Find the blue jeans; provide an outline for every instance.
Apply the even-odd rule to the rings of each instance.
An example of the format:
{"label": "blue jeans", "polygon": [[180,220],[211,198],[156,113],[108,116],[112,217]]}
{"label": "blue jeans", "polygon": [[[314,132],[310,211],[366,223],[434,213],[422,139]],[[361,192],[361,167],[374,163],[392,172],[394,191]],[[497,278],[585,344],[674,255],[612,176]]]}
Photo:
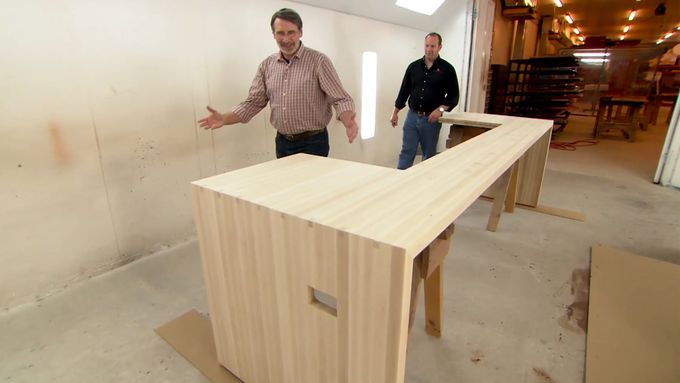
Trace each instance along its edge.
{"label": "blue jeans", "polygon": [[300,153],[303,153],[327,157],[329,153],[329,139],[327,130],[322,131],[324,132],[296,141],[290,141],[277,133],[275,140],[276,148],[276,157],[280,158]]}
{"label": "blue jeans", "polygon": [[399,156],[398,169],[406,169],[412,166],[415,158],[417,149],[419,142],[422,150],[422,161],[435,155],[438,140],[441,127],[441,123],[437,122],[433,123],[428,122],[428,115],[420,116],[409,109],[407,115],[403,128],[403,139],[401,152]]}

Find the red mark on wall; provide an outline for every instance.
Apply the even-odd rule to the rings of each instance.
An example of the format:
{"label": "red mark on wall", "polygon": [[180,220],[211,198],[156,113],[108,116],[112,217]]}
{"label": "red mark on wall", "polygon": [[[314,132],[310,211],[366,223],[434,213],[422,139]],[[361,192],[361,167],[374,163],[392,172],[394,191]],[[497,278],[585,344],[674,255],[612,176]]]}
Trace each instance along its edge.
{"label": "red mark on wall", "polygon": [[70,163],[70,156],[66,148],[63,137],[61,128],[57,122],[50,121],[48,125],[48,129],[50,136],[56,162],[62,166],[68,166]]}

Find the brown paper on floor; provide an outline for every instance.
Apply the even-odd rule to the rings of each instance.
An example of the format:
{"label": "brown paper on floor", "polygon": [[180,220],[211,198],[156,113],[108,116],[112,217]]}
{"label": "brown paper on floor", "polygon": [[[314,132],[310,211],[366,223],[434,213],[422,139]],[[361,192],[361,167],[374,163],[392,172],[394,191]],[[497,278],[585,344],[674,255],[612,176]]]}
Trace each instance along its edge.
{"label": "brown paper on floor", "polygon": [[203,374],[214,383],[243,383],[240,380],[219,364],[217,358],[212,329],[210,320],[195,310],[192,310],[161,326],[155,330],[157,334],[167,342],[180,354],[199,370]]}
{"label": "brown paper on floor", "polygon": [[635,382],[674,383],[680,382],[680,266],[644,257],[602,246],[593,246],[591,253],[591,278],[586,357],[586,383],[631,383]]}

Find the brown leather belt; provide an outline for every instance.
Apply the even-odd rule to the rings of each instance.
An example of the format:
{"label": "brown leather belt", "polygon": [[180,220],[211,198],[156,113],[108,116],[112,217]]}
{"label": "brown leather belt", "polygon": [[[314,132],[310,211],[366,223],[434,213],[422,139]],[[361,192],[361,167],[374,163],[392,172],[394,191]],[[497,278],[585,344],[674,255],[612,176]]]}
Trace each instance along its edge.
{"label": "brown leather belt", "polygon": [[322,133],[326,131],[326,127],[325,129],[310,131],[306,131],[301,133],[295,134],[283,134],[279,132],[276,134],[291,142],[296,142]]}

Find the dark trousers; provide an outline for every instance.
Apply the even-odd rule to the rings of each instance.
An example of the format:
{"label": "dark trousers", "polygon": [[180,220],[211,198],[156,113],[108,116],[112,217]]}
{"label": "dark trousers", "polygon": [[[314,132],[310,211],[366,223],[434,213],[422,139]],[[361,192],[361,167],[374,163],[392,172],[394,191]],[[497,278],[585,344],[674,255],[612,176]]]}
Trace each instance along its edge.
{"label": "dark trousers", "polygon": [[290,141],[280,134],[277,134],[275,139],[276,147],[276,154],[277,158],[280,158],[300,153],[303,153],[327,157],[329,153],[329,139],[327,130],[322,131],[324,132],[306,138],[295,141]]}

